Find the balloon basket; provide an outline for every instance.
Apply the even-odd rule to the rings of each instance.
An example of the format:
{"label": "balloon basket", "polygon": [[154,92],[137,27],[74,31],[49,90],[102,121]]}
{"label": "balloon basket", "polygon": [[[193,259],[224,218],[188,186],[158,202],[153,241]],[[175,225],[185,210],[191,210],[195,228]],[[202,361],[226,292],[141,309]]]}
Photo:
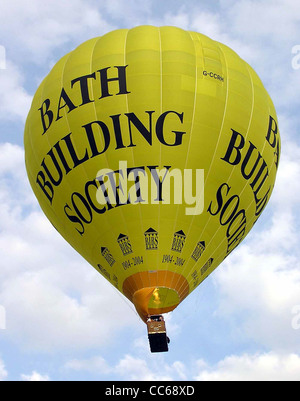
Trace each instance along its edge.
{"label": "balloon basket", "polygon": [[149,341],[150,349],[152,353],[163,352],[168,352],[169,350],[168,345],[170,341],[167,335],[166,329],[166,325],[164,319],[162,315],[156,315],[154,316],[150,316],[147,321],[148,337]]}

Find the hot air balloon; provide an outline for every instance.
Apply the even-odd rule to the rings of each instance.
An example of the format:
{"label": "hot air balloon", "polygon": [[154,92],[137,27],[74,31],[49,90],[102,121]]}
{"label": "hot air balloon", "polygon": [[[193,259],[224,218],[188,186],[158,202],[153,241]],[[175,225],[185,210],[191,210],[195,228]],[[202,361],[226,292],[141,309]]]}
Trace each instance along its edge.
{"label": "hot air balloon", "polygon": [[[26,166],[30,183],[43,211],[58,232],[103,276],[133,303],[142,320],[147,323],[152,352],[168,349],[165,325],[161,315],[173,311],[245,238],[267,205],[273,189],[280,156],[280,137],[275,109],[271,99],[255,71],[231,49],[199,33],[186,31],[175,27],[140,26],[133,29],[121,29],[87,41],[61,59],[44,80],[35,94],[26,124],[24,137]],[[151,338],[156,333],[163,336],[158,345],[153,345]]]}

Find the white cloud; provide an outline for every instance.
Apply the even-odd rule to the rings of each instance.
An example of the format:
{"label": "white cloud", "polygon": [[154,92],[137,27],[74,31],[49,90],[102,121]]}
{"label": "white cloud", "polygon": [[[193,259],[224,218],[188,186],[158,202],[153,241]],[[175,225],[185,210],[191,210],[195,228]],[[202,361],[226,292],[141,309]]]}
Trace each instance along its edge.
{"label": "white cloud", "polygon": [[[48,236],[37,226],[36,236],[40,236],[39,240],[30,237],[29,232],[26,239],[21,235],[14,233],[5,241],[11,245],[3,251],[2,259],[11,261],[2,274],[0,297],[1,304],[5,305],[10,338],[24,348],[42,352],[71,348],[76,350],[109,345],[119,331],[128,325],[138,323],[137,317],[117,294],[115,290],[87,264],[83,262],[57,238],[55,233],[49,228]],[[24,226],[20,231],[26,231]],[[53,249],[57,250],[53,256]]]}
{"label": "white cloud", "polygon": [[[276,212],[280,211],[283,212],[297,212],[297,205],[299,204],[300,184],[300,145],[290,139],[288,139],[293,131],[292,125],[289,129],[284,129],[282,134],[283,144],[282,146],[283,150],[281,157],[275,188],[272,197],[272,203],[274,203],[276,208]],[[285,128],[285,122],[283,122],[283,127]]]}
{"label": "white cloud", "polygon": [[135,25],[141,25],[147,23],[147,19],[149,18],[151,11],[151,2],[138,2],[135,0],[125,0],[127,1],[119,0],[104,0],[102,3],[104,9],[112,19],[121,21],[125,26],[127,24],[128,28],[132,27]]}
{"label": "white cloud", "polygon": [[33,371],[32,374],[28,375],[23,374],[21,375],[21,379],[22,381],[31,382],[46,382],[50,381],[50,379],[48,375],[42,375],[39,373],[35,371]]}
{"label": "white cloud", "polygon": [[8,374],[5,367],[4,363],[0,358],[0,382],[6,380],[8,376]]}
{"label": "white cloud", "polygon": [[21,74],[18,68],[14,64],[7,60],[6,65],[6,69],[0,71],[0,120],[14,120],[17,118],[24,122],[26,118],[29,111],[32,98],[23,87],[23,83],[24,79]]}
{"label": "white cloud", "polygon": [[299,3],[294,0],[285,1],[281,0],[255,1],[246,0],[237,2],[229,0],[223,0],[217,10],[211,11],[204,10],[201,4],[188,6],[184,4],[179,8],[175,8],[165,14],[158,14],[149,21],[155,25],[175,25],[187,30],[193,30],[204,34],[230,47],[256,70],[270,94],[277,108],[281,107],[289,111],[299,103],[299,97],[295,95],[295,88],[299,87],[300,77],[299,71],[294,71],[291,66],[291,48],[299,42]]}
{"label": "white cloud", "polygon": [[127,354],[118,361],[115,366],[110,366],[103,357],[99,356],[84,360],[71,360],[64,365],[64,368],[72,371],[81,372],[88,372],[99,378],[103,378],[103,375],[111,375],[108,377],[120,377],[124,380],[129,381],[134,381],[173,380],[173,377],[185,378],[185,366],[180,362],[176,362],[171,366],[170,366],[164,362],[164,358],[157,354],[157,359],[151,360],[148,355],[143,358]]}
{"label": "white cloud", "polygon": [[[25,123],[32,99],[26,88],[31,82],[38,83],[42,80],[33,66],[42,65],[44,70],[56,63],[63,54],[74,49],[84,41],[96,36],[100,36],[108,31],[115,29],[102,16],[100,11],[94,6],[83,0],[73,0],[71,8],[69,2],[63,2],[56,0],[42,3],[38,0],[33,0],[29,3],[21,0],[1,2],[0,25],[1,48],[5,50],[7,59],[5,63],[6,68],[0,70],[0,119],[12,121],[20,120]],[[67,47],[61,50],[65,46]]]}
{"label": "white cloud", "polygon": [[300,373],[300,355],[293,353],[283,353],[269,352],[267,353],[246,354],[228,356],[216,363],[211,364],[201,359],[190,361],[176,361],[170,364],[166,362],[166,358],[162,355],[152,355],[152,358],[143,358],[128,354],[121,358],[115,366],[109,366],[105,360],[101,357],[95,357],[88,360],[74,360],[65,364],[65,368],[78,372],[90,372],[100,378],[104,375],[111,375],[107,377],[121,377],[121,380],[128,381],[176,381],[181,380],[185,381],[189,380],[198,381],[298,381]]}
{"label": "white cloud", "polygon": [[255,242],[252,247],[244,245],[232,256],[216,274],[215,278],[221,298],[220,305],[217,314],[230,321],[236,322],[233,326],[233,338],[239,337],[245,341],[251,339],[270,349],[284,349],[288,351],[300,350],[299,332],[292,329],[292,310],[294,306],[300,304],[300,273],[298,260],[293,255],[289,256],[281,252],[264,253],[256,251]]}
{"label": "white cloud", "polygon": [[240,325],[238,334],[252,339],[270,349],[283,349],[289,352],[300,351],[300,341],[299,332],[292,328],[292,311],[295,305],[300,305],[300,278],[299,249],[298,244],[300,240],[298,210],[300,189],[298,179],[300,171],[299,154],[299,148],[296,143],[288,142],[280,165],[276,187],[268,209],[269,220],[265,220],[265,227],[259,231],[255,227],[247,239],[223,264],[213,277],[221,295],[218,314],[230,320],[238,319]]}
{"label": "white cloud", "polygon": [[19,176],[24,177],[24,150],[20,146],[9,143],[0,144],[1,163],[0,164],[0,175],[2,178],[4,174],[9,173],[16,175],[14,176]]}
{"label": "white cloud", "polygon": [[223,8],[224,11],[229,14],[231,24],[231,28],[240,33],[240,35],[254,38],[256,40],[262,40],[266,38],[274,43],[276,41],[289,40],[297,35],[300,18],[299,15],[300,7],[298,2],[294,0],[273,0],[261,1],[257,0],[251,1],[245,0],[237,2],[233,2],[228,8],[228,1],[222,0]]}
{"label": "white cloud", "polygon": [[171,369],[171,370],[177,374],[180,380],[184,380],[184,381],[188,380],[188,375],[187,377],[188,371],[187,367],[183,363],[179,361],[176,361],[172,364]]}
{"label": "white cloud", "polygon": [[82,371],[86,371],[90,373],[95,374],[100,376],[101,375],[110,373],[112,370],[107,363],[104,358],[100,356],[95,356],[97,357],[89,358],[91,359],[81,360],[75,359],[68,362],[64,365],[64,368],[70,370],[76,371],[78,372]]}
{"label": "white cloud", "polygon": [[298,381],[300,373],[300,357],[295,354],[282,355],[273,353],[251,355],[230,356],[221,361],[214,366],[207,367],[203,366],[203,362],[201,360],[199,372],[195,378],[197,381]]}
{"label": "white cloud", "polygon": [[[78,0],[73,0],[71,6],[69,2],[62,2],[58,0],[54,0],[42,3],[38,0],[32,0],[29,4],[21,0],[16,0],[12,1],[5,1],[1,4],[0,27],[1,37],[4,45],[8,44],[8,52],[13,50],[14,58],[18,58],[20,63],[25,56],[27,63],[30,59],[32,63],[42,63],[44,66],[46,61],[51,55],[54,50],[73,41],[78,45],[83,41],[95,36],[100,36],[105,32],[114,28],[102,17],[100,9],[92,5],[88,1]],[[23,29],[20,33],[20,25]]]}
{"label": "white cloud", "polygon": [[300,356],[294,353],[283,354],[272,352],[267,353],[247,354],[229,356],[215,364],[210,364],[203,360],[196,360],[191,363],[178,361],[171,364],[166,363],[163,357],[155,360],[143,360],[127,354],[116,366],[116,372],[120,374],[125,380],[139,380],[146,381],[150,380],[159,381],[189,380],[204,381],[298,381],[300,373]]}
{"label": "white cloud", "polygon": [[103,278],[69,246],[65,242],[46,219],[33,199],[23,166],[23,152],[20,147],[3,143],[0,147],[0,153],[3,157],[0,169],[0,245],[1,249],[0,274],[0,304],[6,308],[10,339],[15,341],[22,347],[43,351],[70,348],[87,348],[106,344],[113,340],[115,332],[131,324],[140,324],[136,314],[128,306],[123,297],[118,295],[116,290]]}
{"label": "white cloud", "polygon": [[159,380],[163,381],[164,380],[168,381],[172,380],[172,376],[168,374],[164,371],[163,367],[154,369],[149,367],[144,359],[137,358],[130,355],[126,355],[118,364],[115,369],[118,374],[126,380],[137,381],[154,381]]}

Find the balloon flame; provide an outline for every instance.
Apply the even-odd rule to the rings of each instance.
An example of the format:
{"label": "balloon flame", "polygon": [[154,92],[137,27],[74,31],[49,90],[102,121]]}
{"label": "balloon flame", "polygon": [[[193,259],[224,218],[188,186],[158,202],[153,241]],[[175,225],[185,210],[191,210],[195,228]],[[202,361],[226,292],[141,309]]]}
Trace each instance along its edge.
{"label": "balloon flame", "polygon": [[159,290],[160,289],[156,288],[153,293],[154,301],[155,304],[159,304],[160,302]]}

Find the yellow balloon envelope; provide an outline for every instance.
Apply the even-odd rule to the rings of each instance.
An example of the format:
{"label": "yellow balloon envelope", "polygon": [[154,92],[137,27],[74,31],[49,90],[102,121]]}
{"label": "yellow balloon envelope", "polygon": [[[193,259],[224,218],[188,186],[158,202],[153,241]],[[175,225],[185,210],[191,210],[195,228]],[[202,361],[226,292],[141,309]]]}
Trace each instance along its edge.
{"label": "yellow balloon envelope", "polygon": [[201,34],[172,27],[141,26],[130,30],[122,29],[88,41],[61,59],[42,83],[34,97],[25,130],[26,166],[31,185],[43,211],[58,231],[89,263],[132,302],[143,320],[150,316],[172,311],[225,259],[248,234],[268,202],[273,189],[280,155],[280,139],[276,114],[272,101],[254,70],[231,49]]}

